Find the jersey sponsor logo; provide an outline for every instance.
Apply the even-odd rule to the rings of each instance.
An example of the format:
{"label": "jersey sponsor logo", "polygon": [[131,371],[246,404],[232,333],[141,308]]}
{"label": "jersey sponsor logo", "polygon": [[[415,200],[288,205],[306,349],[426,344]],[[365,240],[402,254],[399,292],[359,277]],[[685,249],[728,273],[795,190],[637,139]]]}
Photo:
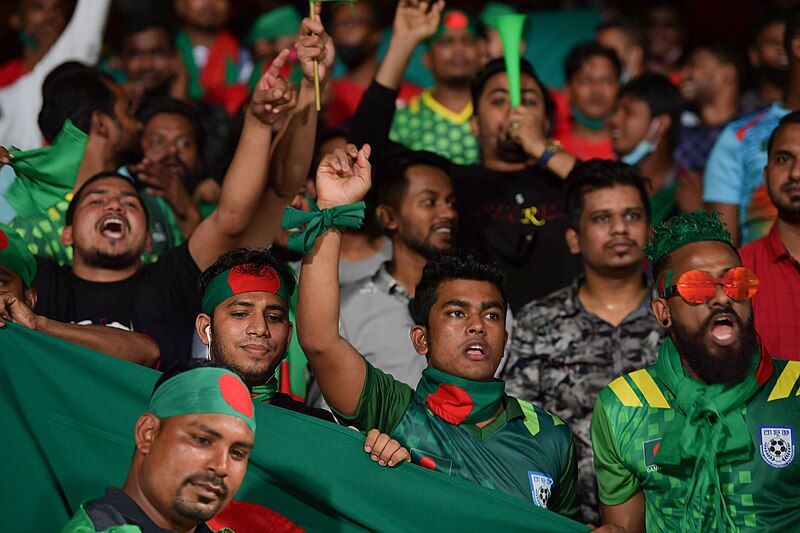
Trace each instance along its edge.
{"label": "jersey sponsor logo", "polygon": [[760,445],[761,455],[765,462],[771,466],[777,468],[783,468],[792,463],[795,455],[795,445],[792,428],[786,427],[760,427]]}
{"label": "jersey sponsor logo", "polygon": [[650,473],[658,471],[661,468],[655,464],[655,459],[660,447],[661,438],[643,441],[643,452],[645,467],[647,472]]}
{"label": "jersey sponsor logo", "polygon": [[552,477],[540,472],[528,471],[528,475],[529,479],[533,502],[538,506],[547,509],[547,503],[551,494],[553,482]]}

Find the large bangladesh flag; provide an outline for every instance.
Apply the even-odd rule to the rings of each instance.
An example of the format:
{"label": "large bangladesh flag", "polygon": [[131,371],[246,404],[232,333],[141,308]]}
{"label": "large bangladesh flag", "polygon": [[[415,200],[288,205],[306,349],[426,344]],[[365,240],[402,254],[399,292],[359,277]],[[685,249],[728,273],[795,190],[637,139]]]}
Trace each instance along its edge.
{"label": "large bangladesh flag", "polygon": [[[133,453],[133,425],[146,406],[158,373],[9,323],[0,333],[0,420],[3,426],[0,441],[0,518],[15,531],[58,531],[83,501],[101,496],[106,486],[122,486]],[[363,437],[355,431],[260,403],[256,408],[257,434],[245,481],[235,497],[273,509],[308,530],[345,532],[366,529],[384,531],[587,531],[586,527],[511,496],[406,463],[394,469],[377,467],[363,451]]]}

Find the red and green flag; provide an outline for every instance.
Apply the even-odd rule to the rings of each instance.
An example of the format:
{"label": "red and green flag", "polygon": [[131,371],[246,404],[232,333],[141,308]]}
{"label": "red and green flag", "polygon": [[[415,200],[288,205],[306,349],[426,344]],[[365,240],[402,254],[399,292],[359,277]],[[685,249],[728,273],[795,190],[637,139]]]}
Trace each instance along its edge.
{"label": "red and green flag", "polygon": [[[0,414],[4,435],[0,442],[4,483],[0,484],[0,514],[17,531],[59,531],[83,501],[101,496],[107,486],[122,486],[133,453],[133,431],[136,418],[147,409],[149,395],[159,373],[10,323],[0,331]],[[586,527],[524,501],[478,485],[407,463],[393,469],[377,467],[363,451],[363,436],[351,429],[260,403],[254,407],[258,433],[244,483],[236,495],[236,500],[268,507],[309,531],[349,531],[368,530],[391,531],[588,531]]]}

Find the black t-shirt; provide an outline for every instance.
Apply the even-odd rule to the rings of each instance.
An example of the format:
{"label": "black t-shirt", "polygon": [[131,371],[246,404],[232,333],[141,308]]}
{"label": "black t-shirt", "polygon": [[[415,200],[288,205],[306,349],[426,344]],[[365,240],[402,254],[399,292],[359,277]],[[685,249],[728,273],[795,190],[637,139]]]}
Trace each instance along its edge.
{"label": "black t-shirt", "polygon": [[464,166],[452,165],[451,176],[458,201],[456,205],[459,213],[459,240],[464,244],[490,251],[506,274],[509,303],[514,313],[531,300],[540,298],[570,284],[582,269],[581,257],[570,253],[565,240],[568,221],[563,195],[564,182],[549,171],[533,166],[517,172],[496,172],[480,166]]}
{"label": "black t-shirt", "polygon": [[[491,253],[506,273],[509,304],[514,312],[527,303],[569,285],[582,270],[581,257],[569,253],[565,238],[568,219],[563,203],[563,181],[549,171],[535,167],[528,167],[518,172],[496,172],[477,165],[467,166],[451,165],[450,174],[456,194],[459,214],[458,242],[481,248]],[[349,140],[359,146],[364,143],[372,144],[373,164],[378,165],[409,149],[389,140],[389,131],[394,116],[397,91],[389,89],[374,81],[365,93],[353,119]]]}
{"label": "black t-shirt", "polygon": [[196,317],[201,310],[197,290],[197,283],[201,272],[191,256],[186,243],[164,253],[156,263],[144,265],[131,278],[116,282],[93,282],[82,279],[75,275],[69,266],[61,266],[49,259],[37,257],[38,270],[34,285],[38,293],[38,300],[35,309],[36,313],[61,322],[114,326],[148,335],[158,344],[161,356],[160,369],[166,370],[177,364],[187,361],[191,356],[191,341]]}

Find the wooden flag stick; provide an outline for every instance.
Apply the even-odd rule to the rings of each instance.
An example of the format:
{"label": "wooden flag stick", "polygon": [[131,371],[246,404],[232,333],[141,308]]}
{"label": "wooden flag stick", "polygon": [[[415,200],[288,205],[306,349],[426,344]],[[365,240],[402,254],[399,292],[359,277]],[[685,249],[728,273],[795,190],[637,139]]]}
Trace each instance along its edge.
{"label": "wooden flag stick", "polygon": [[[315,98],[316,108],[317,112],[321,110],[321,98],[320,94],[319,71],[319,64],[317,59],[314,59],[313,63],[314,73]],[[310,6],[310,17],[313,21],[316,16],[315,0],[310,0],[309,4]]]}

